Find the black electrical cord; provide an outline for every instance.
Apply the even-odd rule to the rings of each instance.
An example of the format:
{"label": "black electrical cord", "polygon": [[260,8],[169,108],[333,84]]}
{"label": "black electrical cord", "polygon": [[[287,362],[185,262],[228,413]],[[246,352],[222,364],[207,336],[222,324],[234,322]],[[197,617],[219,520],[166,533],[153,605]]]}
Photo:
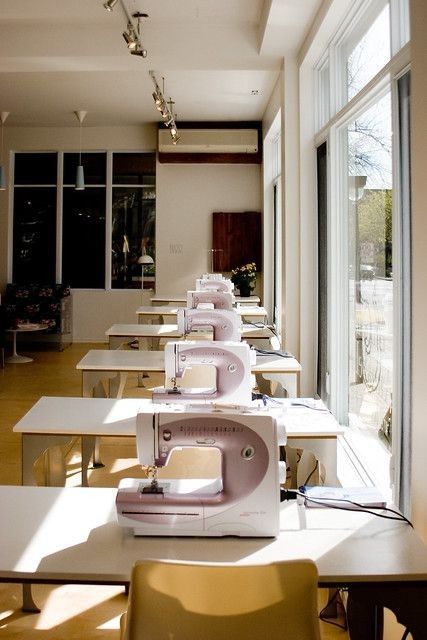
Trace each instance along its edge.
{"label": "black electrical cord", "polygon": [[402,640],[406,640],[406,639],[408,636],[410,632],[411,631],[407,628],[406,628],[401,639]]}
{"label": "black electrical cord", "polygon": [[[307,408],[313,411],[321,412],[326,413],[332,413],[329,409],[325,407],[314,407],[307,403],[302,400],[291,400],[290,405],[292,407],[300,407]],[[266,394],[253,394],[252,399],[261,399],[266,406],[268,402],[282,406],[283,404],[280,400],[270,396]]]}
{"label": "black electrical cord", "polygon": [[[413,525],[409,519],[399,512],[393,509],[385,507],[378,507],[372,506],[368,508],[362,504],[347,499],[335,498],[326,498],[326,497],[319,499],[307,496],[305,492],[300,490],[285,490],[281,489],[281,501],[294,499],[298,496],[302,497],[307,501],[329,508],[341,510],[354,511],[362,511],[381,518],[407,522],[413,529]],[[350,506],[340,506],[336,504],[332,504],[332,502],[342,502],[354,506],[354,509]],[[395,514],[394,516],[390,516],[383,513],[378,513],[378,511],[384,511]]]}
{"label": "black electrical cord", "polygon": [[260,356],[267,355],[273,355],[278,357],[287,358],[294,358],[294,357],[293,353],[287,352],[272,350],[261,349],[257,347],[253,347],[258,356],[259,354]]}

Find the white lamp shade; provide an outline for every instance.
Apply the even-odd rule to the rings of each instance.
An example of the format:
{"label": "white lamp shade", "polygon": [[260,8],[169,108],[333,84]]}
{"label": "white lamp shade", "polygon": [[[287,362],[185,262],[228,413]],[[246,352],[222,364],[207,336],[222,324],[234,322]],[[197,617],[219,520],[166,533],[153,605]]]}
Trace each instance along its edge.
{"label": "white lamp shade", "polygon": [[0,190],[5,190],[7,186],[6,178],[6,174],[3,166],[0,166]]}
{"label": "white lamp shade", "polygon": [[138,258],[138,263],[141,264],[154,264],[154,261],[152,257],[146,254],[144,254]]}
{"label": "white lamp shade", "polygon": [[84,169],[82,165],[78,165],[80,166],[77,166],[76,179],[75,190],[84,190],[85,188],[84,175]]}

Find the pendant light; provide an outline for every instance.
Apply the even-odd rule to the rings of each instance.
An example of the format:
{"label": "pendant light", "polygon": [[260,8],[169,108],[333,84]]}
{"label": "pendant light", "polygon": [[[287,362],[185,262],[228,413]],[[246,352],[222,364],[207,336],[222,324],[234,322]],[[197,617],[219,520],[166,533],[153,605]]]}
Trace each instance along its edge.
{"label": "pendant light", "polygon": [[74,111],[75,115],[79,122],[79,163],[77,167],[76,176],[75,190],[85,190],[84,174],[84,170],[81,159],[82,141],[82,124],[87,114],[87,111],[83,111]]}
{"label": "pendant light", "polygon": [[6,175],[5,169],[3,165],[3,136],[4,124],[10,112],[4,111],[0,113],[1,127],[1,144],[0,167],[0,190],[6,190],[7,186]]}

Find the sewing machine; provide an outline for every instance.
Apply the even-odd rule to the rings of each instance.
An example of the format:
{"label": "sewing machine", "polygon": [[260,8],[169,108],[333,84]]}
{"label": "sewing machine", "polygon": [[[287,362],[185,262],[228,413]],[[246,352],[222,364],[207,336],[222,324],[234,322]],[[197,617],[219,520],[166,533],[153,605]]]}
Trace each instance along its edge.
{"label": "sewing machine", "polygon": [[187,291],[187,308],[194,309],[200,307],[202,304],[204,308],[211,308],[225,310],[232,310],[235,300],[234,296],[231,292],[227,291],[206,290],[200,291],[191,291]]}
{"label": "sewing machine", "polygon": [[234,285],[230,279],[226,279],[221,276],[221,278],[213,278],[209,276],[216,274],[205,274],[200,278],[196,280],[196,291],[214,291],[227,292],[232,294],[234,289]]}
{"label": "sewing machine", "polygon": [[211,327],[213,331],[213,339],[215,340],[240,342],[241,336],[242,320],[240,314],[234,309],[195,309],[182,307],[177,309],[177,321],[178,329],[184,336],[198,328],[203,327]]}
{"label": "sewing machine", "polygon": [[[182,342],[170,342],[165,345],[165,376],[166,386],[153,389],[152,402],[175,402],[179,401],[194,402],[214,402],[218,401],[246,405],[250,405],[252,398],[252,380],[251,367],[256,361],[256,352],[245,342],[180,341]],[[198,387],[183,387],[177,386],[177,381],[184,379],[187,371],[193,367],[215,367],[215,386],[206,388]]]}
{"label": "sewing machine", "polygon": [[[202,536],[215,537],[228,535],[246,537],[271,537],[279,534],[280,477],[278,454],[280,445],[286,443],[286,435],[281,413],[263,409],[221,409],[210,407],[178,407],[174,409],[159,405],[141,411],[137,416],[136,437],[139,462],[152,470],[152,479],[125,479],[120,483],[116,500],[119,525],[133,528],[134,535],[175,536]],[[219,450],[221,458],[221,477],[211,480],[157,479],[157,468],[167,466],[172,451],[185,447],[209,447]]]}

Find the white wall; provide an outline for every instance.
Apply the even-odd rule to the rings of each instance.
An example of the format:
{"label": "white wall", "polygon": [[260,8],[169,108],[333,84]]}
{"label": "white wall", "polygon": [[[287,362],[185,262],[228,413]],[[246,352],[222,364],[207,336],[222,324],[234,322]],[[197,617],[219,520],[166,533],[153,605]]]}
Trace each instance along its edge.
{"label": "white wall", "polygon": [[157,164],[156,240],[156,257],[157,261],[156,284],[157,292],[163,295],[179,292],[183,293],[194,285],[195,276],[211,270],[212,226],[212,212],[217,211],[262,211],[261,184],[261,165],[165,164]]}
{"label": "white wall", "polygon": [[[261,179],[261,165],[199,165],[195,164],[181,165],[161,164],[157,163],[156,245],[157,271],[156,290],[157,294],[183,293],[194,285],[195,278],[210,268],[210,250],[212,246],[212,211],[262,210]],[[120,322],[129,323],[136,322],[135,309],[142,304],[142,291],[101,291],[75,290],[73,294],[73,341],[105,341],[105,331],[111,324]],[[83,127],[83,150],[126,150],[155,151],[157,124],[138,127]],[[18,151],[55,150],[74,151],[78,149],[79,136],[77,127],[55,128],[23,128],[6,126],[4,131],[5,145],[5,158],[10,150]],[[0,291],[4,291],[8,278],[8,260],[10,256],[11,236],[8,245],[10,192],[0,192]],[[150,291],[145,290],[143,304],[149,304]]]}

